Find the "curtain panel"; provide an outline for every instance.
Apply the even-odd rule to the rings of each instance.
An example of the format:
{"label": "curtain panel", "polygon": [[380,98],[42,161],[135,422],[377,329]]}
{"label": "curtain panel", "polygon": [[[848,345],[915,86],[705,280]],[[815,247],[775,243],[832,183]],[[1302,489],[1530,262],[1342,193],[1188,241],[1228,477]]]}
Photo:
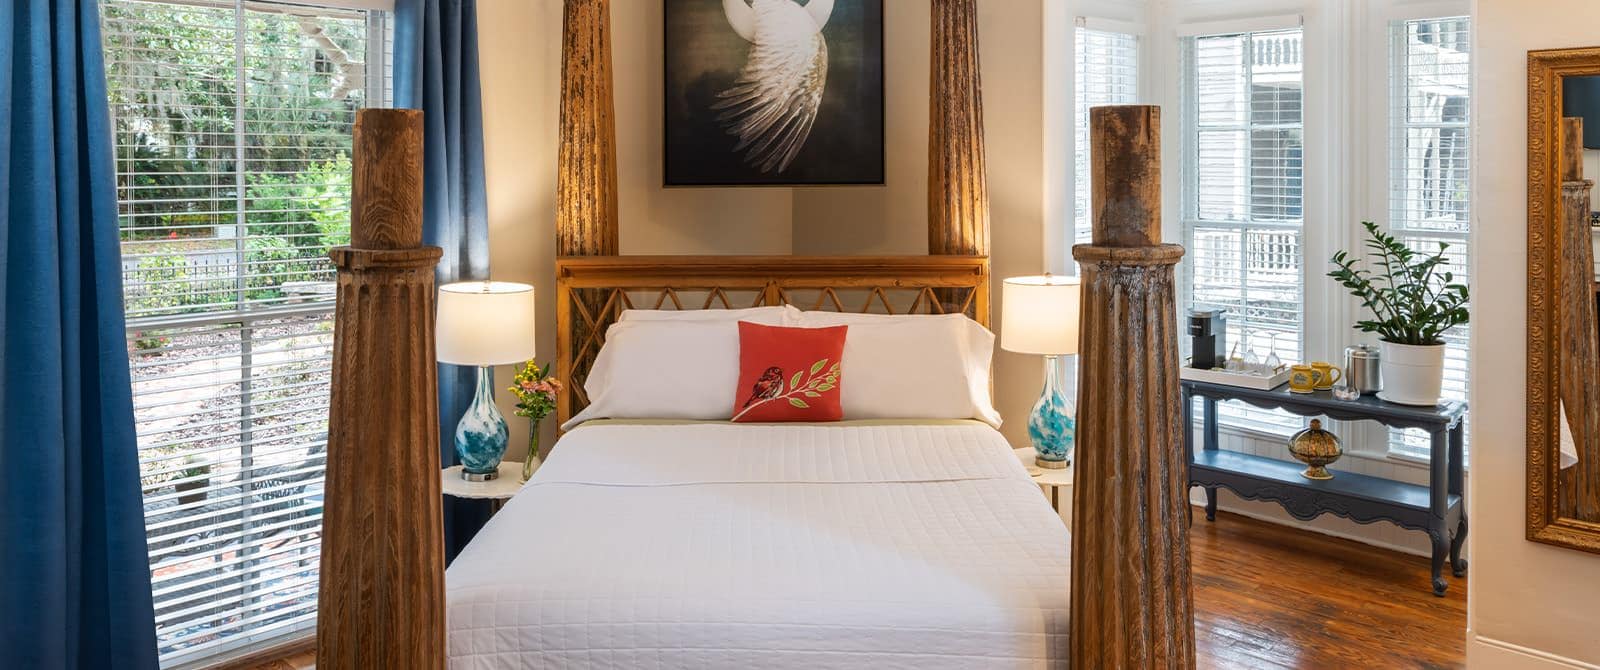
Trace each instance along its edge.
{"label": "curtain panel", "polygon": [[0,581],[0,665],[23,668],[157,668],[154,620],[124,326],[112,139],[96,0],[14,0],[0,5],[0,142],[0,206],[6,214],[0,233],[0,426]]}
{"label": "curtain panel", "polygon": [[[488,234],[475,0],[396,0],[394,18],[394,106],[424,111],[424,243],[444,249],[436,274],[438,283],[489,278]],[[476,370],[470,366],[439,365],[440,454],[445,465],[458,463],[452,441],[455,427],[473,398]],[[489,517],[489,501],[463,500],[446,497],[444,503],[446,561],[451,561]]]}

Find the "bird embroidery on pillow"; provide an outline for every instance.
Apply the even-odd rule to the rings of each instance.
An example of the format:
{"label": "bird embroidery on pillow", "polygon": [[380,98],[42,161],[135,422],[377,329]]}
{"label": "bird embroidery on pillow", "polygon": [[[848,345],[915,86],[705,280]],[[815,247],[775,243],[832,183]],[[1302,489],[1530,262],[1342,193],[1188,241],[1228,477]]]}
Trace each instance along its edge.
{"label": "bird embroidery on pillow", "polygon": [[777,397],[782,391],[784,385],[783,380],[783,371],[777,365],[768,368],[754,384],[750,396],[744,404],[742,408],[748,408],[756,402]]}

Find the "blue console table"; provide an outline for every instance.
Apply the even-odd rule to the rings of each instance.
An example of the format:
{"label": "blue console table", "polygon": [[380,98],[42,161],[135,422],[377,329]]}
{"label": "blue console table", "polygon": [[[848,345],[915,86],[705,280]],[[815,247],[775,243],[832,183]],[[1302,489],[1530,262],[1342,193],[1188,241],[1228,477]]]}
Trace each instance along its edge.
{"label": "blue console table", "polygon": [[[1181,381],[1185,425],[1185,447],[1189,457],[1189,485],[1206,489],[1206,520],[1214,522],[1218,487],[1226,488],[1246,499],[1276,501],[1298,520],[1309,520],[1328,512],[1363,524],[1386,520],[1405,528],[1427,532],[1432,541],[1432,584],[1434,595],[1443,596],[1448,586],[1441,573],[1447,557],[1455,577],[1465,576],[1467,565],[1459,556],[1468,531],[1463,486],[1463,429],[1464,403],[1446,402],[1434,407],[1417,407],[1384,402],[1368,395],[1352,401],[1338,400],[1325,390],[1310,394],[1293,394],[1284,387],[1274,390],[1259,390],[1191,380]],[[1423,429],[1431,436],[1429,485],[1422,486],[1332,469],[1336,476],[1329,480],[1309,480],[1299,474],[1305,468],[1300,463],[1219,449],[1217,403],[1223,400],[1239,400],[1262,408],[1279,409],[1302,416],[1322,416],[1343,420],[1372,420],[1391,427]],[[1202,450],[1193,449],[1194,397],[1202,399]]]}

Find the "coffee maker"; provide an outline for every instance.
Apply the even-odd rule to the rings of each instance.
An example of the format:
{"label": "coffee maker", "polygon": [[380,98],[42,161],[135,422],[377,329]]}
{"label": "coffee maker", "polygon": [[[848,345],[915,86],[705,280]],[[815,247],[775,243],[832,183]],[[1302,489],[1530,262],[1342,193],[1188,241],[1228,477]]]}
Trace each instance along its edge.
{"label": "coffee maker", "polygon": [[1206,370],[1225,366],[1227,354],[1226,345],[1226,322],[1224,310],[1193,308],[1189,314],[1188,330],[1191,341],[1191,367]]}

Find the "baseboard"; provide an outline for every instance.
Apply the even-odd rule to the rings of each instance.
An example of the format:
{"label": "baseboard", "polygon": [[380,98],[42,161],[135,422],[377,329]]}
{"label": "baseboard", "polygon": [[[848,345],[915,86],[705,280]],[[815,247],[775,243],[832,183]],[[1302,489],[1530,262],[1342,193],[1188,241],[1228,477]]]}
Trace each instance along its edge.
{"label": "baseboard", "polygon": [[1600,670],[1600,666],[1567,658],[1469,632],[1467,643],[1467,667],[1472,670]]}

